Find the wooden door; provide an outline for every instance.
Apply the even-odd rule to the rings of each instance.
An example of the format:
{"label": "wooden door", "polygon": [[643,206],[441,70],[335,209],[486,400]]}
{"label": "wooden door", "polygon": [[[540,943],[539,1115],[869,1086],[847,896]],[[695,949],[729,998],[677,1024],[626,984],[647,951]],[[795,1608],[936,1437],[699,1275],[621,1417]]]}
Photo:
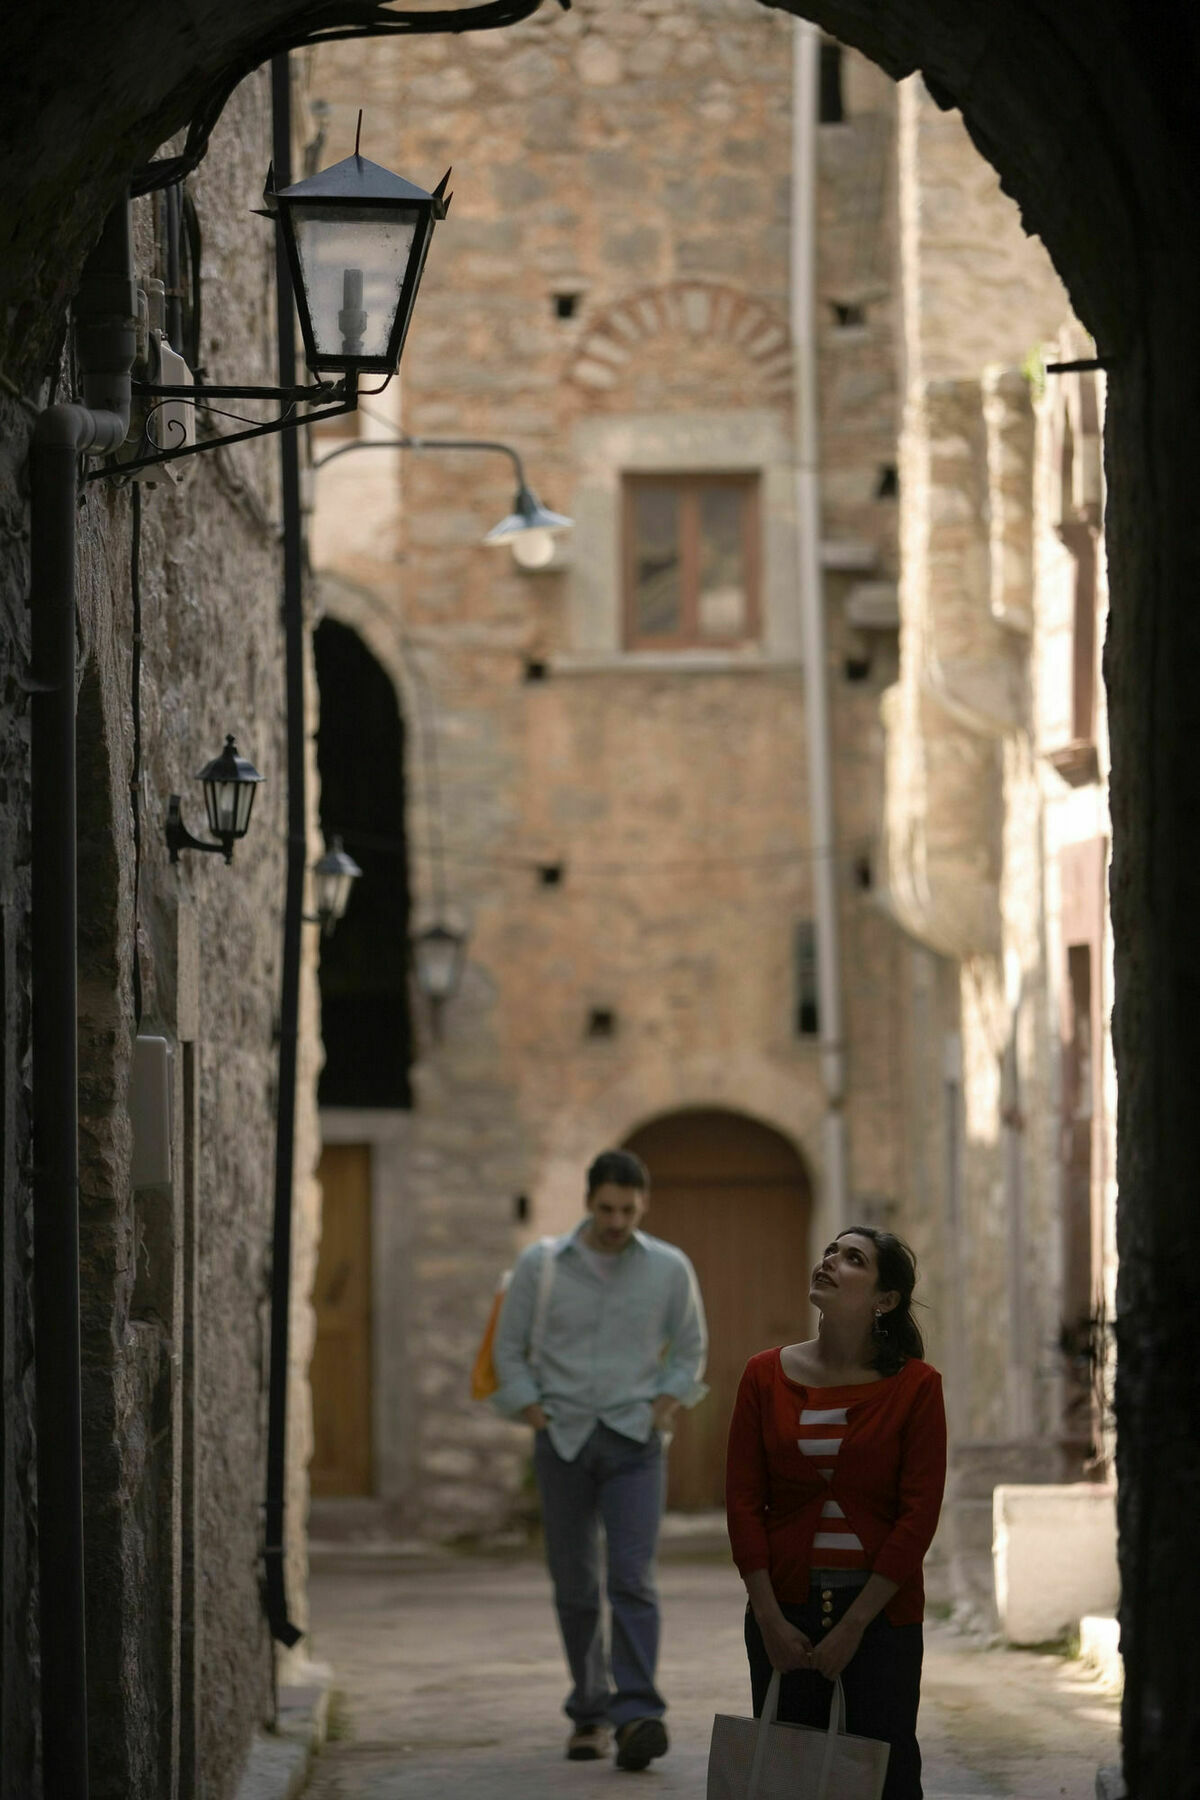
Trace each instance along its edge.
{"label": "wooden door", "polygon": [[741,1374],[748,1357],[766,1347],[796,1340],[808,1333],[810,1189],[805,1168],[795,1149],[779,1134],[739,1114],[700,1110],[670,1115],[638,1131],[626,1144],[650,1167],[652,1189],[645,1229],[683,1249],[695,1266],[709,1326],[708,1395],[693,1411],[680,1415],[670,1457],[667,1504],[682,1511],[723,1507],[725,1451],[728,1423]]}
{"label": "wooden door", "polygon": [[371,1151],[369,1145],[341,1144],[324,1148],[318,1172],[323,1188],[322,1232],[314,1297],[316,1338],[311,1371],[314,1441],[310,1473],[312,1494],[317,1497],[369,1494],[372,1490],[371,1412]]}

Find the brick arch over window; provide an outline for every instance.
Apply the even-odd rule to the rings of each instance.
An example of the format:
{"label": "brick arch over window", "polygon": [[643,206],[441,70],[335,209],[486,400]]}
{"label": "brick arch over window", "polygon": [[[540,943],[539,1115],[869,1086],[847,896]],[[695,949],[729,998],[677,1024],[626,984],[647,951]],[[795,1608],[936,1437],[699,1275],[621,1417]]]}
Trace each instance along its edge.
{"label": "brick arch over window", "polygon": [[677,386],[681,405],[694,405],[698,390],[703,392],[706,405],[788,404],[793,387],[793,359],[787,320],[780,312],[733,286],[690,279],[634,293],[596,317],[578,347],[569,372],[573,384],[589,393],[595,404],[627,409],[631,387],[637,393],[637,410],[649,410],[669,399]]}
{"label": "brick arch over window", "polygon": [[[1200,728],[1200,549],[1194,503],[1200,488],[1200,245],[1192,225],[1200,210],[1200,34],[1194,0],[1161,0],[1136,15],[1126,0],[1066,8],[1051,0],[792,0],[786,4],[901,77],[920,69],[938,100],[961,107],[966,127],[1050,252],[1080,316],[1111,360],[1106,421],[1112,602],[1106,658],[1113,754],[1113,906],[1117,999],[1113,1032],[1122,1094],[1118,1153],[1121,1345],[1117,1392],[1128,1774],[1142,1800],[1165,1800],[1190,1790],[1192,1697],[1200,1680],[1200,1643],[1168,1622],[1200,1610],[1200,1568],[1187,1496],[1200,1485],[1200,1438],[1193,1338],[1200,1309],[1200,1210],[1195,1203],[1195,1171],[1200,1165],[1200,933],[1200,836],[1195,827],[1195,757]],[[134,0],[117,9],[82,0],[48,0],[41,7],[11,8],[5,31],[5,135],[0,160],[0,414],[17,455],[29,423],[12,392],[37,397],[84,255],[135,169],[190,120],[206,87],[234,60],[242,66],[322,25],[369,24],[380,10],[372,0],[261,0],[205,9],[200,32],[192,9]],[[15,632],[23,632],[24,577],[15,529],[5,604]]]}

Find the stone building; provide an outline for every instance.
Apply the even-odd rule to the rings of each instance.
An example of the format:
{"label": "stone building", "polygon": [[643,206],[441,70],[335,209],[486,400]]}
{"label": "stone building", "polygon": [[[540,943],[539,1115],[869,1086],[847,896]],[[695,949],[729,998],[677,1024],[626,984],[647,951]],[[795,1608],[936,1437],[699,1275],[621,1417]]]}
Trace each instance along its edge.
{"label": "stone building", "polygon": [[[278,448],[269,439],[116,481],[93,459],[79,471],[77,581],[80,1217],[88,1762],[93,1800],[197,1795],[230,1800],[257,1731],[274,1717],[277,1678],[261,1594],[283,886],[287,835],[284,670],[280,601]],[[0,708],[0,849],[5,1037],[3,1280],[4,1361],[1,1790],[6,1800],[42,1795],[39,1661],[68,1623],[39,1600],[36,1524],[51,1530],[35,1468],[35,1353],[48,1349],[52,1312],[33,1314],[34,1205],[30,1187],[30,1010],[44,1003],[30,959],[30,533],[27,471],[37,410],[76,392],[76,351],[65,310],[51,376],[3,393],[4,704]],[[133,276],[179,352],[213,382],[276,384],[274,242],[253,215],[271,155],[271,86],[265,72],[238,87],[183,198],[155,192],[133,202]],[[203,835],[204,803],[195,772],[219,752],[227,732],[262,774],[249,832],[232,860],[190,853],[171,864],[164,832],[169,795],[181,794],[184,823]],[[315,1241],[315,1025],[309,1022],[299,1084],[294,1269],[307,1290]],[[303,1542],[306,1389],[298,1389],[293,1418],[288,1597],[294,1622],[306,1624]],[[308,1362],[307,1307],[298,1299],[292,1337],[298,1368]],[[152,379],[145,337],[135,375]]]}
{"label": "stone building", "polygon": [[[320,597],[322,819],[394,898],[406,868],[412,933],[444,921],[469,933],[463,985],[434,1023],[418,1002],[408,1071],[379,1086],[404,1032],[398,985],[381,1013],[372,997],[389,925],[363,883],[322,967],[327,1057],[322,1093],[327,1241],[317,1293],[315,1494],[360,1498],[359,1516],[395,1529],[489,1531],[504,1524],[520,1486],[525,1439],[468,1400],[467,1372],[497,1276],[529,1234],[563,1231],[580,1215],[582,1170],[600,1147],[632,1142],[657,1177],[650,1225],[694,1255],[711,1314],[713,1398],[680,1428],[671,1498],[693,1508],[720,1502],[725,1421],[745,1355],[793,1329],[803,1313],[811,1245],[839,1212],[903,1218],[908,1205],[898,1034],[905,1031],[908,945],[872,892],[883,795],[879,696],[896,669],[895,88],[867,61],[827,45],[819,95],[796,99],[793,22],[728,1],[604,5],[536,17],[503,37],[380,48],[365,70],[345,47],[319,50],[307,75],[324,157],[350,145],[361,105],[364,151],[428,186],[453,162],[454,203],[429,266],[400,381],[361,410],[364,450],[315,468],[312,550]],[[836,844],[819,847],[812,829],[798,513],[794,258],[798,108],[819,152],[817,267],[822,519]],[[831,859],[842,948],[849,1192],[834,1202],[816,963],[817,869]],[[533,569],[479,540],[512,503],[512,468],[488,450],[388,449],[396,434],[515,445],[541,498],[576,521],[550,562]],[[353,795],[325,774],[370,736],[379,777]],[[346,683],[353,667],[362,694],[390,691],[392,720],[383,739]],[[317,465],[348,442],[327,437],[313,446]],[[392,777],[403,737],[404,796]]]}
{"label": "stone building", "polygon": [[[1018,217],[960,127],[914,79],[899,88],[900,251],[905,389],[899,463],[901,492],[900,677],[884,698],[887,795],[880,898],[911,935],[934,954],[913,997],[911,1132],[915,1186],[926,1198],[921,1233],[939,1241],[943,1338],[953,1445],[944,1541],[959,1611],[991,1620],[993,1491],[998,1484],[1103,1482],[1113,1452],[1102,1388],[1115,1277],[1115,1089],[1109,1016],[1112,1001],[1108,869],[1107,727],[1098,662],[1107,611],[1100,442],[1103,400],[1094,371],[1045,375],[1045,363],[1086,361],[1094,353],[1040,244],[1024,235]],[[1116,1604],[1112,1551],[1083,1588],[1086,1609]],[[1072,1621],[1062,1618],[1034,1634],[1045,1639]]]}
{"label": "stone building", "polygon": [[[1103,708],[1097,697],[1103,585],[1095,376],[1033,377],[1071,311],[1059,279],[956,119],[827,40],[816,73],[816,381],[820,407],[820,508],[846,1062],[847,1192],[834,1199],[810,965],[815,890],[796,479],[797,108],[790,25],[725,7],[652,8],[538,22],[455,59],[437,41],[374,64],[367,86],[342,51],[320,52],[310,76],[323,136],[348,135],[358,103],[383,158],[429,182],[453,159],[457,196],[401,382],[360,423],[372,451],[317,468],[313,533],[330,682],[350,650],[403,719],[406,778],[350,844],[392,843],[387,886],[406,862],[414,931],[447,909],[470,934],[464,987],[432,1031],[417,1018],[409,1091],[371,1098],[380,1052],[357,1079],[331,1040],[325,1125],[329,1242],[318,1292],[316,1491],[376,1501],[317,1517],[424,1529],[494,1529],[519,1478],[520,1441],[469,1410],[463,1377],[497,1271],[527,1235],[567,1228],[578,1208],[580,1170],[599,1144],[632,1143],[657,1180],[650,1224],[694,1254],[712,1314],[714,1397],[680,1429],[671,1487],[675,1505],[717,1505],[729,1393],[749,1349],[797,1330],[815,1235],[850,1217],[891,1224],[914,1241],[924,1269],[931,1354],[946,1370],[956,1447],[942,1548],[949,1596],[965,1617],[991,1613],[993,1487],[1102,1473],[1088,1358],[1114,1270]],[[650,507],[726,485],[752,503],[759,608],[705,642],[703,616],[641,626],[657,602],[636,573]],[[577,521],[546,567],[522,568],[479,541],[506,505],[508,468],[484,452],[387,448],[398,435],[514,441],[540,494]],[[344,1007],[363,1024],[376,974],[362,958],[363,993],[323,976],[336,1036]],[[1093,610],[1074,625],[1074,570]]]}

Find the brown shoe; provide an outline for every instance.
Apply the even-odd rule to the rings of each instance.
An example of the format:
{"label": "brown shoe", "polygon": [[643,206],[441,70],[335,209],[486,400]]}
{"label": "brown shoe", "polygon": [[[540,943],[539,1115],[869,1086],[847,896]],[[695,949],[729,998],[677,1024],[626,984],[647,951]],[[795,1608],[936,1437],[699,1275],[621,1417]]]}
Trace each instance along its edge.
{"label": "brown shoe", "polygon": [[656,1717],[647,1717],[631,1721],[618,1728],[616,1766],[622,1770],[637,1771],[645,1769],[651,1760],[665,1755],[668,1748],[668,1736],[662,1720]]}
{"label": "brown shoe", "polygon": [[599,1760],[609,1756],[611,1745],[611,1734],[608,1726],[602,1723],[576,1726],[569,1737],[566,1752],[567,1760],[586,1761]]}

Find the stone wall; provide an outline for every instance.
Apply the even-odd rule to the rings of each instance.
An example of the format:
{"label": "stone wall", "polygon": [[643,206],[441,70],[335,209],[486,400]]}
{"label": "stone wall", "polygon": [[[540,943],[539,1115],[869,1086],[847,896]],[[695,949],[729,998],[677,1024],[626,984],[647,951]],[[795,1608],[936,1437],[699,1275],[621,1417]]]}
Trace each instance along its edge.
{"label": "stone wall", "polygon": [[[1064,941],[1060,885],[1069,846],[1107,838],[1105,719],[1098,709],[1095,769],[1067,788],[1074,566],[1061,532],[1076,517],[1074,499],[1062,500],[1065,406],[1076,420],[1079,482],[1090,487],[1092,529],[1100,522],[1095,401],[1085,426],[1078,392],[1041,373],[1043,361],[1088,355],[1078,326],[1062,333],[1068,302],[1039,244],[1022,236],[1018,215],[954,118],[938,112],[917,80],[901,86],[899,174],[907,399],[900,451],[902,534],[900,676],[883,703],[888,736],[885,876],[889,905],[910,932],[947,960],[910,1052],[942,1089],[942,1108],[914,1118],[914,1145],[932,1176],[944,1233],[938,1260],[953,1447],[943,1542],[949,1557],[953,1599],[963,1617],[991,1619],[991,1490],[999,1482],[1060,1480],[1103,1469],[1104,1446],[1074,1443],[1063,1336],[1069,1303],[1067,1179],[1062,1158]],[[1108,1025],[1107,926],[1099,926],[1094,1015],[1097,1054],[1107,1074],[1097,1084],[1092,1187],[1094,1296],[1111,1287],[1114,1267],[1110,1151],[1114,1097]],[[1101,575],[1096,628],[1102,634],[1105,605]],[[1104,908],[1100,875],[1094,895],[1097,921]]]}
{"label": "stone wall", "polygon": [[[272,1657],[260,1597],[275,1099],[286,793],[279,585],[277,449],[271,443],[203,456],[140,486],[140,542],[135,550],[135,490],[100,479],[81,489],[79,573],[79,784],[81,1216],[84,1449],[91,1793],[121,1800],[199,1791],[221,1800],[233,1794],[252,1732],[273,1712]],[[23,475],[31,415],[12,408],[4,465],[6,654],[13,658],[4,703],[3,877],[8,1079],[5,1083],[4,1796],[38,1793],[34,1762],[37,1662],[31,1647],[35,1511],[30,1478],[32,1403],[25,1093],[28,1005],[27,723],[15,682],[24,664],[27,535]],[[203,238],[202,356],[211,380],[273,383],[273,243],[251,214],[270,155],[270,84],[256,76],[230,102],[202,169],[191,181]],[[204,805],[194,772],[219,750],[227,730],[264,775],[249,835],[232,864],[192,853],[172,867],[162,831],[169,793],[182,793],[185,822],[202,834]],[[173,1056],[173,1182],[161,1188],[132,1187],[129,1082],[137,1031],[167,1038]],[[134,205],[137,278],[162,274],[162,229],[153,198]],[[313,1058],[302,1069],[297,1186],[312,1167]],[[141,593],[140,703],[134,720],[134,566]],[[297,1228],[299,1269],[312,1254],[312,1203]],[[307,1616],[293,1529],[292,1616]],[[134,957],[141,980],[141,1024],[135,1014]],[[134,805],[141,824],[140,864],[134,853]],[[298,1351],[308,1354],[299,1308]]]}

